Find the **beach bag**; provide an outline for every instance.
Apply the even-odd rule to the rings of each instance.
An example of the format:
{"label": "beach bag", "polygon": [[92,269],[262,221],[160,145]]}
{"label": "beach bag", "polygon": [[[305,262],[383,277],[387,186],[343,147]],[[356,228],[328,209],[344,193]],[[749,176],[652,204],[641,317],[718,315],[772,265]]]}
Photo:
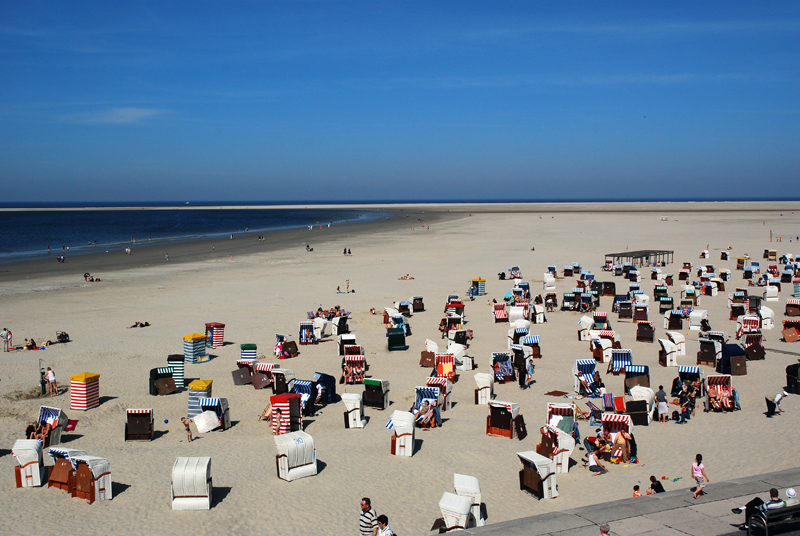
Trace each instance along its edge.
{"label": "beach bag", "polygon": [[679,421],[680,419],[680,415],[678,411],[676,410],[672,412],[672,419],[675,421]]}

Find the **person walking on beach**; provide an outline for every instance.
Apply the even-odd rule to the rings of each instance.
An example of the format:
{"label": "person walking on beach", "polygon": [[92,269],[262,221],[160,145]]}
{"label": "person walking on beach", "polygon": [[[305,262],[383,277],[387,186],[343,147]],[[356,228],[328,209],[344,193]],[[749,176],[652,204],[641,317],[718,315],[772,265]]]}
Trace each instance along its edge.
{"label": "person walking on beach", "polygon": [[382,514],[377,517],[377,522],[379,529],[377,533],[378,536],[395,536],[392,530],[388,524],[388,516]]}
{"label": "person walking on beach", "polygon": [[361,499],[361,513],[359,519],[359,532],[361,536],[377,536],[379,527],[378,527],[376,511],[371,507],[371,501],[367,496]]}
{"label": "person walking on beach", "polygon": [[165,255],[165,261],[168,262],[169,260],[169,256],[167,252]]}
{"label": "person walking on beach", "polygon": [[663,389],[663,385],[659,385],[659,390],[655,393],[655,397],[658,405],[659,422],[668,422],[669,416],[668,414],[669,410],[667,399],[667,395]]}
{"label": "person walking on beach", "polygon": [[192,442],[193,438],[192,437],[192,432],[189,424],[193,423],[193,419],[190,419],[186,417],[181,417],[181,422],[184,424],[188,442]]}
{"label": "person walking on beach", "polygon": [[5,352],[9,352],[9,343],[8,336],[9,332],[8,332],[7,328],[3,328],[3,329],[0,333],[0,339],[2,339],[3,345],[3,351]]}
{"label": "person walking on beach", "polygon": [[350,284],[349,279],[347,279],[346,282],[346,293],[348,293],[350,292],[349,288]]}
{"label": "person walking on beach", "polygon": [[699,495],[703,493],[705,482],[710,482],[710,480],[707,476],[704,465],[702,462],[702,455],[697,453],[695,462],[692,463],[691,474],[695,481],[696,485],[695,491],[693,493],[693,497],[696,499]]}

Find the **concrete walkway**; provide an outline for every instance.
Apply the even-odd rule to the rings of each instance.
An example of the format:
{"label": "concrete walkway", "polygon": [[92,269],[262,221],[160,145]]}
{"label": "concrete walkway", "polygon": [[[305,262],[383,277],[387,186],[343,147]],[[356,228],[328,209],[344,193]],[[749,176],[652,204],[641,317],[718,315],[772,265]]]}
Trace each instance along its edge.
{"label": "concrete walkway", "polygon": [[[755,496],[768,500],[768,490],[773,487],[779,488],[783,499],[785,488],[793,487],[800,492],[800,468],[729,481],[708,484],[704,489],[705,495],[695,500],[688,489],[594,505],[493,524],[467,531],[475,534],[513,536],[599,536],[598,524],[609,523],[613,535],[620,536],[646,535],[651,536],[672,536],[687,535],[700,536],[741,535],[746,533],[737,529],[738,525],[744,522],[744,514],[732,514],[731,509],[743,505]],[[800,534],[800,525],[790,525],[780,530],[778,534]]]}

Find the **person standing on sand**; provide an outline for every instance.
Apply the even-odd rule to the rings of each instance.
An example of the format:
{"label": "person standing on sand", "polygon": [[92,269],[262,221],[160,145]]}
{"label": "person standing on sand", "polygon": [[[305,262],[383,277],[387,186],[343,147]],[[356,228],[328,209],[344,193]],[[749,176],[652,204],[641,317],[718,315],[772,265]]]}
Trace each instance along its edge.
{"label": "person standing on sand", "polygon": [[47,389],[51,396],[51,397],[59,395],[57,381],[53,370],[49,366],[46,373],[45,378],[48,384]]}
{"label": "person standing on sand", "polygon": [[691,474],[697,484],[692,496],[696,499],[699,495],[703,493],[704,483],[710,481],[706,474],[701,454],[697,454],[695,462],[692,463]]}
{"label": "person standing on sand", "polygon": [[190,419],[186,417],[181,417],[181,422],[184,424],[188,442],[192,442],[193,438],[192,437],[192,432],[189,424],[193,423],[193,419]]}
{"label": "person standing on sand", "polygon": [[349,287],[350,283],[348,278],[346,281],[346,293],[348,293],[350,292]]}
{"label": "person standing on sand", "polygon": [[3,345],[3,351],[5,352],[9,352],[9,349],[8,332],[7,328],[3,328],[3,329],[0,333],[0,339],[2,339]]}
{"label": "person standing on sand", "polygon": [[169,256],[167,252],[165,255],[165,261],[168,262],[169,260]]}

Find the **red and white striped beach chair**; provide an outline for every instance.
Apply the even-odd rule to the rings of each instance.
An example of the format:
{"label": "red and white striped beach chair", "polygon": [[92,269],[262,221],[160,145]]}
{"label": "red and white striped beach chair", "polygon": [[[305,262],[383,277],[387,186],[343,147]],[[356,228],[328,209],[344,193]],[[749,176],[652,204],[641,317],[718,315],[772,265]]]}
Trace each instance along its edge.
{"label": "red and white striped beach chair", "polygon": [[502,322],[508,322],[508,313],[505,308],[505,303],[495,303],[493,309],[493,314],[495,323]]}
{"label": "red and white striped beach chair", "polygon": [[793,317],[800,316],[800,299],[790,298],[786,300],[785,312],[783,313],[787,316]]}
{"label": "red and white striped beach chair", "polygon": [[426,386],[434,387],[438,387],[442,398],[441,411],[445,411],[451,408],[452,404],[452,390],[453,386],[451,381],[445,377],[439,377],[431,376],[426,379]]}
{"label": "red and white striped beach chair", "polygon": [[366,367],[365,355],[345,355],[345,366],[351,366],[352,374],[346,379],[348,383],[352,384],[363,383]]}
{"label": "red and white striped beach chair", "polygon": [[435,354],[433,376],[445,378],[450,381],[454,381],[456,376],[455,369],[455,359],[453,354]]}
{"label": "red and white striped beach chair", "polygon": [[272,431],[273,435],[280,435],[295,431],[302,431],[303,423],[301,408],[301,395],[296,393],[284,393],[270,397],[270,401],[272,405],[271,414]]}
{"label": "red and white striped beach chair", "polygon": [[746,315],[739,318],[737,322],[737,326],[736,339],[740,339],[743,334],[759,332],[761,328],[761,318],[756,315]]}

